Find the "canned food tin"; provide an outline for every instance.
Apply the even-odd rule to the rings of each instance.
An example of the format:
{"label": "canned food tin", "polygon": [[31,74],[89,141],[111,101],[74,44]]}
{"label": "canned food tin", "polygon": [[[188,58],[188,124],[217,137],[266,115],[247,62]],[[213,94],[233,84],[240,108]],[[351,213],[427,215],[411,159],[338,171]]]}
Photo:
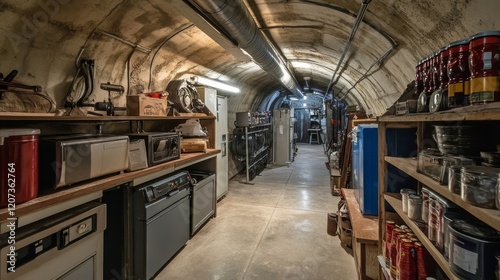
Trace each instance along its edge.
{"label": "canned food tin", "polygon": [[19,128],[21,129],[0,129],[0,161],[1,165],[0,172],[0,208],[9,207],[15,204],[21,204],[37,197],[38,193],[38,155],[39,139],[40,129]]}
{"label": "canned food tin", "polygon": [[500,234],[492,228],[482,223],[471,220],[453,220],[449,226],[451,235],[449,263],[452,271],[459,276],[460,279],[495,279],[495,271],[496,263],[495,255],[500,248]]}
{"label": "canned food tin", "polygon": [[458,107],[460,106],[469,105],[469,91],[470,75],[468,59],[469,57],[469,39],[465,39],[459,41],[453,42],[448,45],[448,58],[447,69],[449,81],[448,88],[448,107]]}
{"label": "canned food tin", "polygon": [[417,195],[411,194],[408,199],[408,217],[413,220],[417,221],[421,219],[422,205],[422,200],[421,196]]}
{"label": "canned food tin", "polygon": [[470,68],[470,100],[472,104],[479,104],[500,101],[500,31],[487,31],[473,35],[470,40],[469,47],[470,54],[469,58]]}

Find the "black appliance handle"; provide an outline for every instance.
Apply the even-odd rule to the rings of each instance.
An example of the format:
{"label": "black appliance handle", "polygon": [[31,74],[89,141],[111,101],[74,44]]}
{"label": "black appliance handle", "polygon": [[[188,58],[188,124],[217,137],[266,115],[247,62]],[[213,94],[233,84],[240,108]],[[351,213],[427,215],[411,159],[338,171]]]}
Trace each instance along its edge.
{"label": "black appliance handle", "polygon": [[175,195],[175,194],[179,193],[179,189],[176,189],[171,191],[166,195],[170,197]]}

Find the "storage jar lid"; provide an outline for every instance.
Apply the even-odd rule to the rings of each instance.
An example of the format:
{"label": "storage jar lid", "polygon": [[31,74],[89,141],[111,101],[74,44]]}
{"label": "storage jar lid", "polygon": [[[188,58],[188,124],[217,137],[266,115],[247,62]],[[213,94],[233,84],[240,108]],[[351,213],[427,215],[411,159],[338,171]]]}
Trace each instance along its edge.
{"label": "storage jar lid", "polygon": [[500,172],[500,168],[484,166],[463,166],[461,170],[466,176],[469,175],[483,176],[490,177],[497,177]]}
{"label": "storage jar lid", "polygon": [[470,37],[470,41],[471,41],[478,38],[490,36],[500,36],[500,31],[494,30],[490,31],[485,31],[475,34]]}
{"label": "storage jar lid", "polygon": [[492,228],[482,223],[471,221],[459,220],[455,220],[450,223],[449,227],[454,230],[469,237],[475,238],[488,241],[500,241],[500,234]]}
{"label": "storage jar lid", "polygon": [[408,199],[411,201],[417,202],[421,202],[422,201],[422,197],[419,195],[414,194],[410,194]]}
{"label": "storage jar lid", "polygon": [[416,193],[416,191],[412,189],[404,188],[400,190],[400,193],[402,194],[409,193],[407,194]]}
{"label": "storage jar lid", "polygon": [[467,39],[464,39],[456,41],[450,43],[447,47],[448,48],[456,46],[468,44],[470,39],[469,38],[465,38]]}
{"label": "storage jar lid", "polygon": [[25,128],[16,128],[12,129],[0,129],[0,137],[4,137],[4,138],[12,136],[20,136],[29,135],[40,134],[40,130],[39,129]]}

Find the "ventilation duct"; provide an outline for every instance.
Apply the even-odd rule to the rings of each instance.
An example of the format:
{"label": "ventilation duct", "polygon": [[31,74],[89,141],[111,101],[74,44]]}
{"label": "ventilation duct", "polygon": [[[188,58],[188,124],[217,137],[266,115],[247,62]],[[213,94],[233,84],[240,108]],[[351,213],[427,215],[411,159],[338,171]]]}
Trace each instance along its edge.
{"label": "ventilation duct", "polygon": [[214,0],[210,1],[196,0],[190,0],[189,2],[210,20],[214,22],[222,31],[236,41],[239,47],[249,55],[253,60],[257,64],[265,71],[278,80],[293,94],[301,100],[304,96],[295,77],[289,70],[283,61],[279,57],[277,53],[266,39],[258,28],[250,13],[241,0]]}

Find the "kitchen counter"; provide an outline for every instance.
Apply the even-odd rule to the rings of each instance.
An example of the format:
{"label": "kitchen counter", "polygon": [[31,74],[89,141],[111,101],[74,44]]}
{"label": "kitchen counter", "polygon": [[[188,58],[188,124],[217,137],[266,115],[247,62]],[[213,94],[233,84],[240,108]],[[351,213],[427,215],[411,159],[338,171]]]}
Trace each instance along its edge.
{"label": "kitchen counter", "polygon": [[216,156],[221,151],[218,149],[208,149],[206,153],[189,153],[181,154],[180,159],[171,161],[140,170],[131,172],[124,172],[117,175],[112,175],[67,187],[61,189],[50,193],[39,193],[39,197],[18,205],[11,211],[6,208],[0,209],[0,223],[4,222],[9,218],[14,218],[33,213],[40,210],[69,200],[96,192],[112,188],[119,185],[136,180],[136,179],[149,176],[169,170],[170,172],[184,168],[190,165]]}

